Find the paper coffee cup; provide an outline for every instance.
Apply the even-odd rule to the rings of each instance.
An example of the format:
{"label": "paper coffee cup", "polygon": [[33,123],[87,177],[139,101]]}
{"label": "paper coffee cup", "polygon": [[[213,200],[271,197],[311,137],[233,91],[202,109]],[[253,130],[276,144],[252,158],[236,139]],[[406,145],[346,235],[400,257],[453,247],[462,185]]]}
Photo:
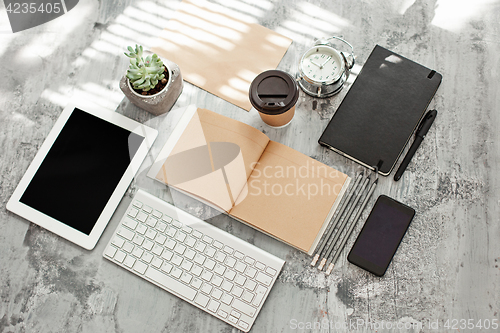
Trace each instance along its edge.
{"label": "paper coffee cup", "polygon": [[285,72],[278,70],[270,70],[261,73],[255,78],[251,84],[249,92],[249,98],[252,105],[258,112],[263,121],[270,126],[275,127],[283,127],[289,124],[293,118],[295,111],[295,105],[298,99],[299,94],[298,85],[292,76]]}

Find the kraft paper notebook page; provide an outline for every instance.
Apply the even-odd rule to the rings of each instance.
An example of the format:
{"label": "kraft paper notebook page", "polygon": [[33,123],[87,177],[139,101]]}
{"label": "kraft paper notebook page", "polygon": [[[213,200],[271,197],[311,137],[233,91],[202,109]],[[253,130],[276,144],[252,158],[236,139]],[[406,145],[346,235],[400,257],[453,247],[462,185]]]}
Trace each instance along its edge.
{"label": "kraft paper notebook page", "polygon": [[272,69],[276,69],[292,41],[288,38],[255,23],[255,18],[238,10],[234,10],[221,5],[203,0],[184,0],[166,26],[152,51],[163,57],[172,61],[179,65],[183,78],[187,81],[219,97],[248,111],[252,108],[248,96],[249,88],[252,81],[261,72]]}
{"label": "kraft paper notebook page", "polygon": [[439,86],[442,79],[441,74],[377,45],[373,50],[356,79],[319,140],[319,143],[370,168],[378,166],[381,174],[386,175],[390,173],[417,126]]}
{"label": "kraft paper notebook page", "polygon": [[284,145],[270,140],[266,135],[253,127],[211,111],[190,106],[182,116],[148,173],[149,177],[173,187],[219,209],[240,221],[309,254],[313,253],[350,181],[348,176]]}

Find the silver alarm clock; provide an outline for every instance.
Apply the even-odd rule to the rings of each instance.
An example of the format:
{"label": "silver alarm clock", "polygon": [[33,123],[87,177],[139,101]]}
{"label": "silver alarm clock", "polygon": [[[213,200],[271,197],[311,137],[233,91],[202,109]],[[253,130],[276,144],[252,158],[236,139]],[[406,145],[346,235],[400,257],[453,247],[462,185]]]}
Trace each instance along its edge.
{"label": "silver alarm clock", "polygon": [[[346,41],[338,37],[331,37],[329,38],[316,40],[314,46],[308,49],[302,56],[298,67],[297,81],[302,90],[309,95],[316,97],[323,98],[331,96],[339,92],[344,85],[354,64],[354,58],[353,47]],[[336,39],[348,45],[351,51],[350,54],[336,50],[330,42],[332,39]]]}

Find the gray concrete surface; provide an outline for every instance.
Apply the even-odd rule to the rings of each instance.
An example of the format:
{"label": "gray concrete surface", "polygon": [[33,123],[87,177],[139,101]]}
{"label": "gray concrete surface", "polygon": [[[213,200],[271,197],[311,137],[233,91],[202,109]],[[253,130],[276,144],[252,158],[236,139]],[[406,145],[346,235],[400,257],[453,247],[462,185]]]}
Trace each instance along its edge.
{"label": "gray concrete surface", "polygon": [[[308,256],[224,216],[210,217],[211,223],[284,259],[287,263],[254,326],[254,332],[495,332],[491,322],[500,320],[500,176],[498,169],[500,158],[500,2],[496,0],[457,1],[445,0],[318,1],[216,0],[222,5],[294,40],[278,69],[295,72],[297,59],[316,36],[342,35],[354,46],[358,66],[364,63],[375,44],[379,44],[441,73],[444,79],[430,107],[439,111],[437,120],[400,182],[394,182],[391,177],[383,178],[368,207],[372,206],[378,194],[386,194],[415,208],[417,214],[384,278],[378,278],[348,263],[345,249],[331,277],[310,269]],[[4,7],[0,3],[0,152],[0,332],[235,332],[233,328],[103,259],[102,251],[131,197],[125,196],[95,250],[89,252],[7,211],[4,206],[66,103],[76,97],[91,99],[98,104],[162,129],[153,153],[168,136],[175,113],[155,118],[132,105],[120,92],[118,82],[126,69],[128,59],[122,53],[126,46],[138,43],[149,46],[175,10],[178,1],[82,0],[73,10],[52,22],[15,34],[11,32]],[[264,126],[256,112],[246,112],[185,82],[184,90],[174,108],[194,103],[250,124],[264,131],[269,137],[354,176],[360,169],[357,165],[317,144],[317,140],[348,89],[331,99],[319,100],[300,94],[295,118],[289,128],[277,130]],[[171,201],[171,192],[144,178],[151,155],[132,184]],[[213,215],[207,208],[193,202],[180,206],[201,218]],[[306,328],[310,325],[325,324],[326,319],[331,328]],[[462,319],[475,328],[463,328]],[[353,244],[354,237],[348,241],[347,250]]]}

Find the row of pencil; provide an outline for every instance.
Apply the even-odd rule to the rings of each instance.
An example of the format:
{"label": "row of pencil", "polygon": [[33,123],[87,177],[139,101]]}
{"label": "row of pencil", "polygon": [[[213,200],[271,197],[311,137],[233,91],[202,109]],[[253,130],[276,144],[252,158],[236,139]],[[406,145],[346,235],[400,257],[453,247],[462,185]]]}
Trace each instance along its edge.
{"label": "row of pencil", "polygon": [[[331,223],[320,243],[317,248],[318,249],[311,262],[311,266],[315,266],[318,261],[320,261],[318,268],[321,271],[323,267],[327,267],[326,274],[330,274],[347,241],[352,233],[357,222],[373,193],[378,182],[378,178],[376,175],[374,181],[370,181],[370,176],[367,176],[362,182],[363,176],[360,174],[357,178],[351,190],[348,195],[344,197],[340,204],[335,217]],[[353,219],[350,219],[360,201],[361,203]]]}

